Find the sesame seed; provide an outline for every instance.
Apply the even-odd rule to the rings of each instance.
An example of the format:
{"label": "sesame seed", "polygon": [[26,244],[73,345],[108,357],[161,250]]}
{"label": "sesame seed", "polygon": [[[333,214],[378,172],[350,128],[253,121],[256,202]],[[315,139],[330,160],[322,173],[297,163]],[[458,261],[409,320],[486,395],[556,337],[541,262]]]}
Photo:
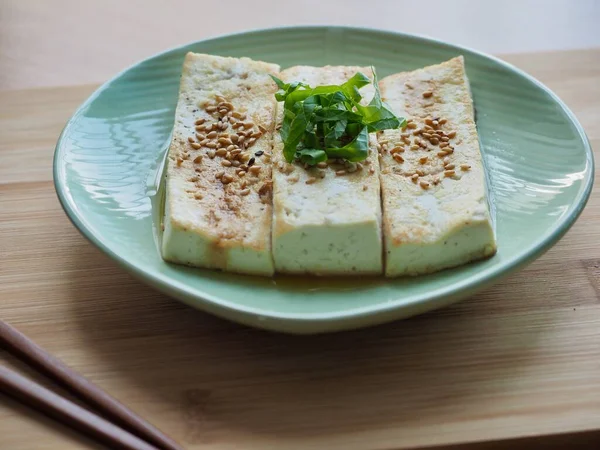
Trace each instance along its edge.
{"label": "sesame seed", "polygon": [[242,150],[236,147],[234,147],[233,150],[231,150],[229,151],[232,156],[236,156],[240,154],[241,154]]}
{"label": "sesame seed", "polygon": [[225,167],[229,167],[233,165],[232,164],[231,161],[225,159],[221,161],[221,165]]}
{"label": "sesame seed", "polygon": [[195,121],[195,125],[201,125],[205,123],[206,119],[204,118],[199,118]]}
{"label": "sesame seed", "polygon": [[249,172],[256,175],[260,172],[262,167],[254,165],[254,166],[249,167],[248,172]]}
{"label": "sesame seed", "polygon": [[216,131],[212,131],[208,133],[207,138],[212,139],[216,138],[217,137],[217,133]]}
{"label": "sesame seed", "polygon": [[195,163],[201,163],[203,158],[203,156],[202,155],[198,155],[193,161]]}
{"label": "sesame seed", "polygon": [[229,138],[221,137],[218,140],[219,144],[224,145],[232,145],[232,143],[230,139]]}
{"label": "sesame seed", "polygon": [[444,167],[444,169],[449,170],[451,170],[455,168],[455,165],[453,164],[445,164]]}
{"label": "sesame seed", "polygon": [[363,185],[362,189],[363,191],[367,191],[368,190],[368,186],[367,185]]}
{"label": "sesame seed", "polygon": [[242,171],[238,173],[238,174],[239,177],[243,177],[247,174],[246,173],[243,169]]}
{"label": "sesame seed", "polygon": [[419,175],[415,173],[411,176],[411,180],[415,183],[416,183],[419,177]]}
{"label": "sesame seed", "polygon": [[432,137],[433,136],[429,133],[426,132],[422,133],[422,136],[427,139],[431,139]]}
{"label": "sesame seed", "polygon": [[223,184],[227,184],[233,181],[233,177],[230,175],[226,174],[221,177],[221,181]]}
{"label": "sesame seed", "polygon": [[328,167],[327,163],[325,162],[320,162],[315,165],[319,168],[323,169]]}
{"label": "sesame seed", "polygon": [[423,131],[422,129],[418,128],[413,131],[413,136],[416,136],[422,133]]}
{"label": "sesame seed", "polygon": [[411,135],[408,133],[401,133],[401,137],[404,138],[404,137],[408,137]]}
{"label": "sesame seed", "polygon": [[258,127],[261,133],[266,133],[268,130],[264,126],[259,124]]}
{"label": "sesame seed", "polygon": [[399,146],[397,146],[390,150],[390,154],[395,155],[393,154],[400,153],[401,153],[405,151],[403,147]]}
{"label": "sesame seed", "polygon": [[217,94],[215,97],[216,101],[219,102],[223,102],[227,100],[222,96]]}
{"label": "sesame seed", "polygon": [[245,122],[244,121],[243,126],[245,129],[249,129],[254,127],[254,124],[251,122]]}
{"label": "sesame seed", "polygon": [[192,148],[196,149],[200,149],[202,147],[199,143],[193,142],[190,144]]}
{"label": "sesame seed", "polygon": [[450,158],[446,157],[443,160],[443,164],[446,165],[450,164]]}
{"label": "sesame seed", "polygon": [[424,164],[428,161],[428,157],[426,156],[424,156],[419,158],[419,162],[420,164]]}
{"label": "sesame seed", "polygon": [[371,175],[375,173],[375,169],[372,167],[370,167],[369,170],[369,174],[371,174]]}
{"label": "sesame seed", "polygon": [[241,163],[239,163],[241,162],[237,160],[233,160],[232,163],[233,167],[239,167]]}
{"label": "sesame seed", "polygon": [[312,177],[308,178],[305,182],[305,184],[309,185],[314,183],[318,180],[314,177]]}
{"label": "sesame seed", "polygon": [[346,170],[338,170],[334,173],[336,173],[336,176],[343,176],[347,174]]}
{"label": "sesame seed", "polygon": [[223,148],[220,148],[215,152],[216,156],[223,157],[227,155],[227,150]]}
{"label": "sesame seed", "polygon": [[435,127],[436,127],[440,124],[439,123],[437,120],[433,120],[432,122],[432,126]]}
{"label": "sesame seed", "polygon": [[198,125],[200,126],[195,126],[195,130],[198,131],[203,131],[207,128],[203,125]]}
{"label": "sesame seed", "polygon": [[238,193],[242,196],[246,196],[250,193],[250,189],[247,188],[242,190]]}
{"label": "sesame seed", "polygon": [[201,193],[197,192],[194,194],[194,198],[198,200],[203,198],[203,195]]}
{"label": "sesame seed", "polygon": [[431,91],[424,91],[426,92],[422,92],[424,93],[422,94],[424,98],[430,98],[433,94],[433,92]]}
{"label": "sesame seed", "polygon": [[451,139],[455,137],[456,135],[456,131],[453,130],[448,133],[447,132],[447,136]]}
{"label": "sesame seed", "polygon": [[177,166],[181,166],[183,162],[183,159],[180,157],[178,157],[176,161]]}
{"label": "sesame seed", "polygon": [[439,138],[441,139],[440,140],[444,142],[447,142],[451,139],[447,136],[443,136]]}
{"label": "sesame seed", "polygon": [[446,124],[447,123],[447,119],[443,118],[439,120],[439,124],[442,125]]}
{"label": "sesame seed", "polygon": [[217,110],[217,106],[213,105],[209,106],[208,106],[205,108],[206,112],[211,113],[215,112]]}
{"label": "sesame seed", "polygon": [[417,124],[414,122],[408,122],[407,125],[408,128],[411,129],[417,129]]}
{"label": "sesame seed", "polygon": [[239,136],[238,136],[235,134],[231,135],[230,134],[230,139],[234,144],[238,142]]}
{"label": "sesame seed", "polygon": [[200,145],[205,146],[210,142],[210,140],[206,138],[199,142]]}
{"label": "sesame seed", "polygon": [[449,146],[448,142],[440,142],[439,145],[440,148],[444,148]]}
{"label": "sesame seed", "polygon": [[226,119],[226,115],[228,111],[228,109],[224,108],[220,108],[218,111],[221,116],[225,116]]}
{"label": "sesame seed", "polygon": [[233,106],[230,102],[223,101],[223,102],[219,104],[219,107],[223,108],[227,110],[233,110],[234,107]]}
{"label": "sesame seed", "polygon": [[363,165],[360,163],[356,163],[356,168],[359,172],[360,171],[363,169]]}
{"label": "sesame seed", "polygon": [[224,171],[220,171],[215,174],[215,178],[218,179],[222,178],[223,177],[225,173]]}
{"label": "sesame seed", "polygon": [[415,174],[418,174],[420,176],[425,176],[425,174],[422,170],[418,169],[414,171],[417,173]]}
{"label": "sesame seed", "polygon": [[256,138],[250,138],[247,143],[247,147],[249,147],[253,145],[256,141]]}
{"label": "sesame seed", "polygon": [[460,166],[461,170],[466,171],[470,170],[471,166],[467,164],[463,164]]}
{"label": "sesame seed", "polygon": [[233,156],[231,152],[227,151],[225,152],[227,152],[225,156],[226,159],[228,160],[232,160],[233,158]]}
{"label": "sesame seed", "polygon": [[403,163],[404,162],[404,158],[400,155],[398,154],[394,154],[393,157],[394,160],[399,163]]}
{"label": "sesame seed", "polygon": [[208,155],[210,159],[214,159],[216,152],[213,150],[208,150],[207,152],[207,156]]}
{"label": "sesame seed", "polygon": [[238,119],[244,120],[246,117],[246,115],[236,111],[235,110],[232,114],[232,116]]}
{"label": "sesame seed", "polygon": [[252,156],[248,162],[248,167],[251,167],[255,162],[255,158],[253,157]]}
{"label": "sesame seed", "polygon": [[455,171],[453,170],[445,170],[444,173],[445,176],[448,177],[453,177],[455,175]]}
{"label": "sesame seed", "polygon": [[298,175],[296,174],[294,175],[293,175],[287,178],[288,181],[294,183],[298,181],[299,179]]}
{"label": "sesame seed", "polygon": [[436,137],[434,137],[430,139],[430,143],[434,145],[438,145],[439,143],[439,139]]}
{"label": "sesame seed", "polygon": [[193,137],[189,136],[191,137],[188,137],[188,141],[189,143],[193,143],[195,142]]}
{"label": "sesame seed", "polygon": [[418,150],[420,148],[419,145],[411,145],[410,149],[414,151]]}
{"label": "sesame seed", "polygon": [[425,181],[422,181],[418,184],[420,184],[421,188],[426,189],[428,189],[430,185],[429,183]]}
{"label": "sesame seed", "polygon": [[196,133],[196,139],[199,141],[204,141],[202,140],[206,139],[206,135],[202,133]]}
{"label": "sesame seed", "polygon": [[449,154],[447,150],[442,150],[437,153],[437,156],[442,157],[444,157]]}

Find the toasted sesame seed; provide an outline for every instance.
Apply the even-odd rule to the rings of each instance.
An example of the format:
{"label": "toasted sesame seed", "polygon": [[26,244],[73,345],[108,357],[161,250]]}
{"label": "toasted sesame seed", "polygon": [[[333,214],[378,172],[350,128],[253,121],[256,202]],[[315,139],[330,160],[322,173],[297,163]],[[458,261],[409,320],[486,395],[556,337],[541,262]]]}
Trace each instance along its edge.
{"label": "toasted sesame seed", "polygon": [[233,160],[232,162],[231,160],[233,167],[239,167],[241,165],[240,161],[236,160]]}
{"label": "toasted sesame seed", "polygon": [[210,142],[210,140],[206,138],[199,142],[200,145],[205,146]]}
{"label": "toasted sesame seed", "polygon": [[217,137],[217,133],[216,131],[212,131],[207,134],[207,138],[212,139],[216,138]]}
{"label": "toasted sesame seed", "polygon": [[314,177],[312,177],[308,178],[305,182],[305,184],[309,185],[314,183],[318,180]]}
{"label": "toasted sesame seed", "polygon": [[418,184],[420,184],[421,188],[426,189],[428,189],[430,185],[427,181],[422,181]]}
{"label": "toasted sesame seed", "polygon": [[460,165],[460,167],[462,171],[466,171],[470,170],[471,166],[467,164],[464,164]]}
{"label": "toasted sesame seed", "polygon": [[359,172],[360,171],[363,169],[363,165],[360,163],[356,163],[356,168]]}
{"label": "toasted sesame seed", "polygon": [[248,147],[252,146],[256,141],[256,138],[251,138],[247,141],[246,146]]}
{"label": "toasted sesame seed", "polygon": [[447,142],[451,139],[447,136],[443,136],[439,138],[441,139],[440,140],[444,142]]}
{"label": "toasted sesame seed", "polygon": [[449,170],[451,170],[455,168],[455,165],[453,164],[445,164],[444,167],[444,169]]}
{"label": "toasted sesame seed", "polygon": [[325,162],[318,162],[316,166],[323,169],[328,167],[328,164]]}
{"label": "toasted sesame seed", "polygon": [[209,148],[213,148],[213,149],[218,147],[218,144],[215,142],[209,142],[204,145]]}
{"label": "toasted sesame seed", "polygon": [[286,179],[290,182],[294,183],[298,181],[299,180],[299,176],[296,174],[291,176],[290,176]]}
{"label": "toasted sesame seed", "polygon": [[221,161],[221,165],[225,167],[229,167],[233,165],[232,164],[230,160],[225,159]]}
{"label": "toasted sesame seed", "polygon": [[199,155],[195,157],[193,161],[194,163],[198,163],[202,162],[203,156],[201,155]]}
{"label": "toasted sesame seed", "polygon": [[208,155],[210,159],[214,159],[216,153],[215,150],[208,150],[207,152],[207,156]]}
{"label": "toasted sesame seed", "polygon": [[255,165],[250,167],[249,166],[248,172],[249,172],[256,175],[257,174],[261,171],[262,166],[259,166]]}
{"label": "toasted sesame seed", "polygon": [[203,125],[197,125],[199,126],[195,126],[195,130],[199,132],[201,131],[205,131],[206,129],[207,128]]}
{"label": "toasted sesame seed", "polygon": [[424,131],[420,128],[418,128],[413,131],[413,136],[416,136],[422,133]]}
{"label": "toasted sesame seed", "polygon": [[453,170],[445,170],[444,173],[445,176],[448,177],[453,177],[455,175],[455,171]]}
{"label": "toasted sesame seed", "polygon": [[449,164],[450,164],[450,158],[443,158],[445,159],[441,162],[443,162],[445,166]]}
{"label": "toasted sesame seed", "polygon": [[233,158],[233,156],[231,152],[227,151],[225,157],[228,160],[232,160]]}
{"label": "toasted sesame seed", "polygon": [[447,150],[442,150],[437,153],[437,156],[442,157],[444,157],[448,155],[449,154]]}
{"label": "toasted sesame seed", "polygon": [[243,126],[245,129],[249,129],[254,127],[254,124],[251,122],[243,122]]}
{"label": "toasted sesame seed", "polygon": [[422,133],[422,136],[427,139],[431,139],[432,137],[433,136],[429,133],[426,132]]}
{"label": "toasted sesame seed", "polygon": [[188,141],[189,143],[193,143],[195,142],[194,138],[190,136],[189,138],[188,136]]}
{"label": "toasted sesame seed", "polygon": [[368,172],[370,173],[368,174],[372,174],[371,175],[375,173],[375,169],[372,167],[370,167]]}
{"label": "toasted sesame seed", "polygon": [[408,122],[407,125],[408,128],[411,129],[417,129],[417,125],[418,126],[415,122]]}
{"label": "toasted sesame seed", "polygon": [[224,101],[218,105],[221,107],[228,110],[233,110],[234,108],[234,106],[229,102]]}
{"label": "toasted sesame seed", "polygon": [[433,120],[432,122],[432,126],[435,128],[436,127],[438,127],[439,123],[437,120]]}
{"label": "toasted sesame seed", "polygon": [[238,148],[235,145],[231,144],[230,146],[229,144],[226,148],[227,151],[232,151]]}
{"label": "toasted sesame seed", "polygon": [[218,140],[219,144],[224,145],[232,145],[232,141],[228,138],[224,137],[220,137]]}
{"label": "toasted sesame seed", "polygon": [[228,109],[224,108],[220,108],[218,111],[221,116],[225,116],[225,118],[228,111]]}
{"label": "toasted sesame seed", "polygon": [[205,139],[206,139],[206,135],[202,133],[196,133],[196,139],[201,142],[202,141]]}
{"label": "toasted sesame seed", "polygon": [[237,144],[239,145],[243,144],[245,140],[245,136],[243,135],[238,135],[238,139]]}
{"label": "toasted sesame seed", "polygon": [[238,173],[238,174],[239,177],[243,177],[247,174],[246,173],[243,169],[242,171]]}
{"label": "toasted sesame seed", "polygon": [[440,142],[439,145],[440,148],[443,148],[448,147],[449,143],[448,145],[448,142]]}
{"label": "toasted sesame seed", "polygon": [[265,133],[268,131],[263,125],[259,124],[258,127],[260,131],[260,132]]}
{"label": "toasted sesame seed", "polygon": [[415,183],[416,183],[419,177],[419,175],[415,173],[411,176],[411,180]]}
{"label": "toasted sesame seed", "polygon": [[223,148],[220,148],[215,152],[216,156],[223,157],[227,155],[227,150]]}
{"label": "toasted sesame seed", "polygon": [[179,156],[176,160],[176,162],[177,166],[181,166],[183,162],[183,159],[180,157]]}
{"label": "toasted sesame seed", "polygon": [[455,137],[456,135],[456,131],[453,130],[448,133],[447,132],[447,136],[451,139]]}
{"label": "toasted sesame seed", "polygon": [[203,197],[203,195],[201,193],[197,192],[194,194],[194,198],[198,200],[202,199]]}
{"label": "toasted sesame seed", "polygon": [[430,139],[430,143],[434,145],[438,145],[439,143],[439,139],[436,137],[434,137]]}
{"label": "toasted sesame seed", "polygon": [[221,181],[223,184],[227,184],[233,181],[233,177],[231,175],[227,174],[226,174],[221,177]]}
{"label": "toasted sesame seed", "polygon": [[414,151],[418,150],[420,148],[419,145],[413,145],[415,144],[411,145],[410,149]]}
{"label": "toasted sesame seed", "polygon": [[403,153],[405,151],[404,148],[405,147],[397,146],[390,150],[390,154],[395,155],[393,154],[399,153]]}
{"label": "toasted sesame seed", "polygon": [[242,190],[238,193],[242,196],[246,196],[250,193],[250,189],[247,188]]}
{"label": "toasted sesame seed", "polygon": [[444,150],[449,154],[455,153],[454,152],[454,148],[451,146],[446,146]]}
{"label": "toasted sesame seed", "polygon": [[410,135],[411,134],[404,132],[406,133],[401,133],[401,137],[403,138],[405,137],[409,137]]}
{"label": "toasted sesame seed", "polygon": [[190,144],[192,148],[196,149],[200,149],[202,147],[199,143],[193,142]]}
{"label": "toasted sesame seed", "polygon": [[220,122],[222,123],[218,124],[218,128],[222,130],[226,130],[228,127],[228,123],[226,122]]}
{"label": "toasted sesame seed", "polygon": [[215,178],[219,179],[222,178],[225,173],[224,171],[220,171],[215,174]]}
{"label": "toasted sesame seed", "polygon": [[420,164],[424,164],[428,161],[428,157],[427,156],[423,156],[419,158],[419,162]]}
{"label": "toasted sesame seed", "polygon": [[397,153],[393,155],[393,159],[397,162],[399,163],[403,163],[404,162],[404,158],[399,154],[398,155]]}
{"label": "toasted sesame seed", "polygon": [[227,100],[222,96],[217,94],[216,96],[215,94],[215,98],[217,102],[223,102]]}
{"label": "toasted sesame seed", "polygon": [[418,174],[420,176],[425,176],[425,174],[421,169],[417,169],[416,171],[415,169],[416,174]]}
{"label": "toasted sesame seed", "polygon": [[447,119],[443,118],[442,117],[439,121],[439,124],[442,125],[446,124],[447,123]]}
{"label": "toasted sesame seed", "polygon": [[433,94],[433,92],[431,91],[424,91],[426,92],[422,92],[424,93],[422,94],[424,98],[430,98]]}
{"label": "toasted sesame seed", "polygon": [[234,149],[229,151],[231,155],[235,157],[236,156],[240,154],[241,154],[242,150],[236,147],[234,147]]}
{"label": "toasted sesame seed", "polygon": [[205,107],[206,112],[211,113],[215,112],[217,110],[217,106],[213,105],[212,105]]}
{"label": "toasted sesame seed", "polygon": [[346,170],[338,170],[334,173],[336,173],[336,176],[343,176],[347,174]]}
{"label": "toasted sesame seed", "polygon": [[199,118],[195,121],[195,125],[201,125],[205,123],[206,121],[206,119],[204,118]]}
{"label": "toasted sesame seed", "polygon": [[235,134],[231,135],[230,134],[230,139],[234,144],[238,142],[239,136]]}

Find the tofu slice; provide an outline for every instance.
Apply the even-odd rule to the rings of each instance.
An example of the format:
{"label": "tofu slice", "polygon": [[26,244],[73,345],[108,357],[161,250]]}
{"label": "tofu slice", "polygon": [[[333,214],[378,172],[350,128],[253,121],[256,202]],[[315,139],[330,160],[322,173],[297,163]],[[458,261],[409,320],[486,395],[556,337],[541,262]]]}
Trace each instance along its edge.
{"label": "tofu slice", "polygon": [[[277,131],[274,136],[273,173],[274,190],[273,197],[274,216],[273,223],[273,256],[277,272],[297,274],[303,273],[324,275],[382,274],[381,216],[379,174],[375,135],[371,136],[371,150],[369,158],[361,164],[349,169],[356,171],[344,174],[335,172],[346,170],[344,164],[336,164],[323,168],[306,169],[298,163],[288,164],[283,157],[283,144]],[[370,67],[317,67],[297,66],[282,71],[280,77],[285,81],[301,81],[312,85],[341,84],[359,71],[372,77]],[[372,86],[366,86],[363,93],[366,103],[372,98],[374,92]],[[283,109],[281,104],[278,108],[278,123],[281,123]]]}
{"label": "tofu slice", "polygon": [[[278,73],[279,65],[243,59],[188,53],[184,62],[172,139],[168,152],[164,226],[162,253],[164,260],[188,265],[249,274],[272,275],[274,270],[271,252],[270,237],[272,218],[272,187],[270,157],[273,135],[276,85],[268,75]],[[253,162],[253,166],[241,176],[236,173]],[[241,132],[254,135],[240,138]],[[253,156],[257,152],[263,152],[262,156]],[[243,115],[240,121],[235,118]]]}
{"label": "tofu slice", "polygon": [[493,255],[496,251],[495,237],[486,196],[486,182],[469,85],[462,56],[443,63],[410,72],[400,73],[381,79],[380,86],[382,97],[396,114],[413,120],[405,130],[386,130],[378,136],[381,155],[381,178],[386,275],[392,276],[425,274],[456,266]]}

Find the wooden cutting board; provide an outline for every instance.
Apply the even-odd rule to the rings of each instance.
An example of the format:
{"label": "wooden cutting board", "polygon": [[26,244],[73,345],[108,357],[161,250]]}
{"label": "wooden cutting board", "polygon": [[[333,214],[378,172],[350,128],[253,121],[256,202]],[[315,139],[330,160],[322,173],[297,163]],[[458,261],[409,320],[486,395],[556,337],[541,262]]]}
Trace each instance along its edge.
{"label": "wooden cutting board", "polygon": [[[173,301],[133,279],[79,235],[62,211],[54,193],[51,168],[54,144],[65,122],[95,86],[0,92],[0,316],[189,448],[207,450],[405,449],[412,448],[504,448],[508,446],[526,448],[575,448],[575,444],[600,442],[600,199],[597,187],[579,221],[559,244],[526,269],[470,300],[420,317],[370,329],[325,336],[295,337],[258,331],[222,321]],[[522,55],[505,58],[548,84],[576,112],[595,148],[600,148],[600,49],[585,51]],[[0,395],[0,449],[68,449],[95,448],[91,442]],[[1,352],[2,362],[23,369],[20,365]],[[548,436],[568,432],[563,438]]]}

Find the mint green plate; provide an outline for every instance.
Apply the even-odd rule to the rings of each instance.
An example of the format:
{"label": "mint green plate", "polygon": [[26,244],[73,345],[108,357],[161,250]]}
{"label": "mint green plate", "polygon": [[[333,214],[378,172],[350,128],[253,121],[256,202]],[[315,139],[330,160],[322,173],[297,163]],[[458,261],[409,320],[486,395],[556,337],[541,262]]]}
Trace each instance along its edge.
{"label": "mint green plate", "polygon": [[[555,94],[530,76],[497,59],[475,51],[416,36],[373,30],[322,26],[263,30],[225,36],[183,46],[150,58],[122,72],[95,92],[70,119],[57,144],[54,163],[55,186],[62,205],[75,226],[94,244],[143,281],[192,306],[251,326],[296,333],[314,333],[362,327],[419,314],[470,296],[543,254],[564,234],[580,214],[591,191],[593,179],[593,155],[581,125]],[[311,278],[292,279],[288,278],[263,279],[175,266],[162,261],[157,246],[157,217],[153,209],[158,203],[158,177],[173,122],[182,61],[187,51],[252,58],[278,63],[283,67],[299,64],[318,65],[374,65],[381,76],[437,63],[460,54],[464,55],[476,106],[478,127],[493,198],[499,251],[492,259],[437,274],[409,279],[322,280]]]}

